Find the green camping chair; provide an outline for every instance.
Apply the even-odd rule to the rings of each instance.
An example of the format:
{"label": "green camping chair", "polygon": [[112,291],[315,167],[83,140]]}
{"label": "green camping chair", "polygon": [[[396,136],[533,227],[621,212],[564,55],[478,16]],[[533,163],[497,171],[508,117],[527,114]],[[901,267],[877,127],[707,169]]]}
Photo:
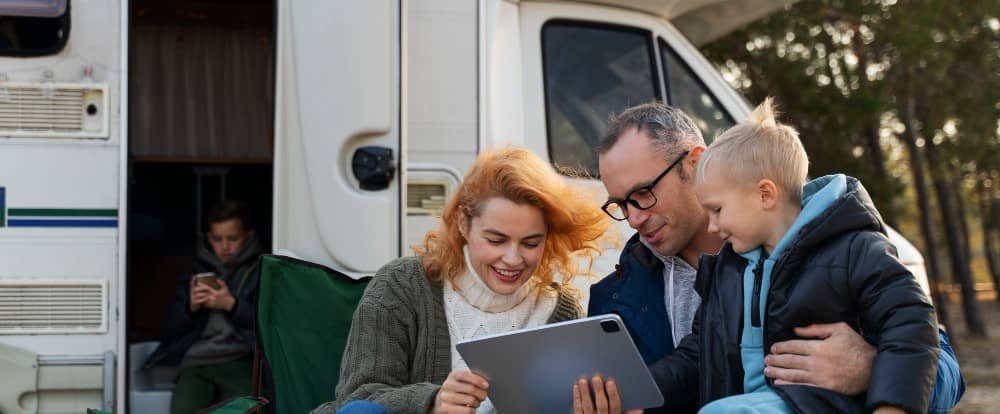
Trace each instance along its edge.
{"label": "green camping chair", "polygon": [[306,413],[322,403],[333,400],[335,388],[338,382],[342,355],[350,328],[354,311],[371,277],[356,280],[330,268],[298,259],[274,255],[264,255],[260,262],[260,277],[257,295],[257,339],[264,362],[269,368],[273,390],[272,411],[278,413]]}
{"label": "green camping chair", "polygon": [[[255,396],[233,397],[200,412],[214,414],[227,414],[259,412],[270,403],[270,412],[283,413],[306,413],[324,402],[333,401],[338,381],[342,355],[350,329],[354,311],[370,279],[355,280],[339,272],[321,265],[289,257],[274,255],[263,255],[259,263],[259,282],[257,294],[257,348],[254,371]],[[262,398],[264,372],[270,371],[268,396],[274,398]]]}
{"label": "green camping chair", "polygon": [[234,414],[257,413],[262,411],[258,411],[270,402],[265,398],[245,396],[243,397],[235,397],[219,403],[205,409],[199,411],[195,414]]}

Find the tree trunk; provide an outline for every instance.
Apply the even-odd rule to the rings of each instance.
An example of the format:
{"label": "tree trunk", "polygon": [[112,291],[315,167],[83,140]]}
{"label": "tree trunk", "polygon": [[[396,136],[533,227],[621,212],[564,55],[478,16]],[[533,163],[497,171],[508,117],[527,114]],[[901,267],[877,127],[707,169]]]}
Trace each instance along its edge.
{"label": "tree trunk", "polygon": [[921,232],[924,244],[924,256],[926,267],[926,273],[940,324],[947,326],[949,320],[947,295],[941,292],[942,286],[940,282],[940,268],[937,258],[937,246],[926,181],[923,155],[916,144],[917,134],[912,95],[907,100],[906,108],[899,112],[904,115],[903,120],[906,127],[900,138],[908,149],[910,168],[913,175],[913,184],[916,194],[919,208]]}
{"label": "tree trunk", "polygon": [[989,271],[996,295],[996,300],[1000,302],[1000,259],[993,240],[996,235],[996,219],[993,215],[993,205],[994,201],[989,188],[984,185],[984,179],[980,179],[977,186],[981,216],[982,234],[984,255],[986,256]]}
{"label": "tree trunk", "polygon": [[[865,142],[876,177],[884,186],[888,186],[891,181],[887,172],[884,152],[880,144],[879,128],[877,124],[867,126],[864,132],[865,138]],[[890,208],[884,210],[890,214],[883,213],[882,215],[887,224],[894,228],[898,228],[894,209]]]}
{"label": "tree trunk", "polygon": [[969,263],[965,255],[961,239],[962,230],[956,210],[952,203],[952,189],[949,182],[941,168],[941,161],[934,144],[927,140],[925,147],[930,174],[935,188],[942,222],[945,228],[945,238],[949,254],[953,276],[961,287],[962,306],[968,332],[973,336],[986,337],[986,328],[980,313],[976,296],[975,288]]}
{"label": "tree trunk", "polygon": [[957,171],[951,174],[952,182],[951,192],[954,196],[954,199],[961,232],[961,244],[966,263],[972,263],[972,258],[970,240],[970,234],[968,226],[968,211],[965,204],[964,193],[962,186],[961,172]]}

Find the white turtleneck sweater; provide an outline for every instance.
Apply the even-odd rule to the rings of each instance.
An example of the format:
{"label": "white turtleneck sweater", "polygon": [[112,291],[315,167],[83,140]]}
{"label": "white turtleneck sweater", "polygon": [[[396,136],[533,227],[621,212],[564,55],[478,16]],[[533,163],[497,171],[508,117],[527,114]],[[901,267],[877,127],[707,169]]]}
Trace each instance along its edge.
{"label": "white turtleneck sweater", "polygon": [[[446,284],[443,292],[445,312],[451,340],[452,370],[468,367],[457,351],[455,344],[462,341],[515,330],[543,325],[549,319],[557,304],[558,294],[553,291],[543,291],[539,294],[538,288],[529,280],[511,294],[503,295],[492,291],[475,271],[471,264],[467,247],[464,247],[466,271],[462,274]],[[496,411],[488,398],[477,410],[477,414],[495,413]]]}

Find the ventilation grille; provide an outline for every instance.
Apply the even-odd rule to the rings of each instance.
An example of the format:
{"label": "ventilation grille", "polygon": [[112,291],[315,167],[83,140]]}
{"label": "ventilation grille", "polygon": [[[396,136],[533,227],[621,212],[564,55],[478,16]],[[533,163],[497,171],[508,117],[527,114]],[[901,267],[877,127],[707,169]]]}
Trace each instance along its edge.
{"label": "ventilation grille", "polygon": [[446,201],[446,196],[447,186],[442,183],[419,183],[410,182],[407,186],[407,202],[406,215],[440,215]]}
{"label": "ventilation grille", "polygon": [[90,84],[17,83],[7,82],[0,82],[0,136],[21,137],[40,137],[107,138],[107,101],[106,86]]}
{"label": "ventilation grille", "polygon": [[33,334],[93,333],[106,331],[106,284],[102,281],[79,282],[51,281],[1,281],[0,286],[0,333]]}

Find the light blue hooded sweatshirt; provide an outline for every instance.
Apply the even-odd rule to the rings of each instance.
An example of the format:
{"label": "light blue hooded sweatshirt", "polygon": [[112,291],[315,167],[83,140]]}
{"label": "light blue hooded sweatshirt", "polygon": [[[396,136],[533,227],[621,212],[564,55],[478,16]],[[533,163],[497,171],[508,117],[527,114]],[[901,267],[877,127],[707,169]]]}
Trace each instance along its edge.
{"label": "light blue hooded sweatshirt", "polygon": [[[762,246],[740,255],[749,261],[744,271],[743,286],[744,293],[743,316],[743,328],[740,346],[744,376],[744,394],[768,390],[764,375],[763,328],[772,269],[797,236],[802,227],[823,213],[837,199],[847,193],[847,177],[841,173],[822,177],[807,183],[803,189],[802,211],[768,257],[761,258],[764,254]],[[753,317],[753,300],[755,296],[759,298],[757,319]],[[760,273],[760,279],[758,284],[757,279],[756,271]],[[758,296],[754,294],[755,284],[758,289]]]}

